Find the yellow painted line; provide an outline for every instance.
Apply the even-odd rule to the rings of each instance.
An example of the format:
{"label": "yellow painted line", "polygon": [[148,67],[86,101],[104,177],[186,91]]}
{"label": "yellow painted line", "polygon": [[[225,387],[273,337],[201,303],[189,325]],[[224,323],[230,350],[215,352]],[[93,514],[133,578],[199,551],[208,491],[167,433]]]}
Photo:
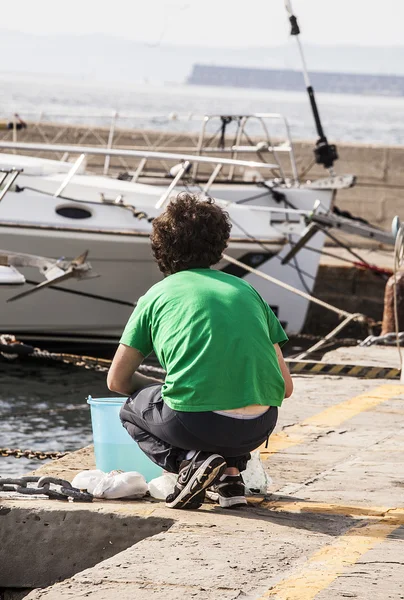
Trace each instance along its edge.
{"label": "yellow painted line", "polygon": [[404,393],[404,386],[397,384],[385,384],[373,390],[352,398],[337,405],[331,407],[303,421],[304,424],[311,425],[338,426],[344,422],[365,411],[368,411],[382,403],[387,401],[392,398]]}
{"label": "yellow painted line", "polygon": [[346,421],[363,412],[368,411],[385,402],[392,398],[404,393],[404,386],[399,384],[385,384],[365,393],[328,408],[315,415],[311,416],[300,423],[292,426],[285,431],[280,432],[270,437],[268,448],[261,447],[260,451],[263,459],[270,455],[275,453],[305,442],[310,439],[310,433],[307,429],[307,426],[337,427]]}
{"label": "yellow painted line", "polygon": [[259,504],[259,508],[269,509],[270,511],[294,514],[310,513],[313,514],[329,514],[357,518],[373,518],[387,520],[394,520],[395,523],[404,525],[404,507],[372,507],[349,505],[340,505],[308,501],[298,501],[294,502],[286,501],[278,501],[264,501]]}
{"label": "yellow painted line", "polygon": [[343,573],[345,569],[359,560],[361,556],[380,543],[398,528],[397,523],[380,521],[371,524],[355,526],[344,535],[340,537],[332,543],[322,548],[313,555],[298,573],[280,582],[261,596],[258,600],[264,600],[268,598],[276,598],[276,600],[313,600],[319,592],[325,589],[339,576]]}

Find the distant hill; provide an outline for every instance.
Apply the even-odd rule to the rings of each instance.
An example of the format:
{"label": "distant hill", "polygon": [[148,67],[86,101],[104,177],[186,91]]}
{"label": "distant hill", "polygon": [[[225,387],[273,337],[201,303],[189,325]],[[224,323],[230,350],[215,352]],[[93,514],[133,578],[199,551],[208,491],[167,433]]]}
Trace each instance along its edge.
{"label": "distant hill", "polygon": [[[194,85],[217,86],[269,89],[273,90],[296,91],[302,90],[304,86],[303,74],[299,71],[291,70],[246,68],[225,66],[201,65],[196,64],[193,68],[192,72],[187,82]],[[404,96],[404,76],[390,75],[382,75],[312,71],[310,78],[312,85],[319,92],[332,93],[378,95]]]}
{"label": "distant hill", "polygon": [[[89,35],[50,35],[43,36],[4,30],[0,30],[0,50],[2,58],[1,71],[7,73],[65,77],[97,82],[172,82],[183,83],[190,74],[194,64],[279,69],[301,69],[297,49],[293,41],[284,46],[245,48],[226,48],[159,45],[153,46],[117,37],[99,34]],[[320,46],[306,45],[305,49],[308,67],[315,71],[404,75],[404,47],[388,47],[384,48],[340,46]]]}

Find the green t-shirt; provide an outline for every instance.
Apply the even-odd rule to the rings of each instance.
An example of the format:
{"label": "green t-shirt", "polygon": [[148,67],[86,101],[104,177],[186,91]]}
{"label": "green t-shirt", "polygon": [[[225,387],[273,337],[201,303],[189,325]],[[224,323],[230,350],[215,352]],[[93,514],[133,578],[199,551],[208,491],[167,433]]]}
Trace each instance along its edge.
{"label": "green t-shirt", "polygon": [[254,288],[244,280],[217,270],[205,269],[192,269],[179,272],[169,276],[153,286],[139,301],[126,326],[120,342],[138,350],[146,357],[154,350],[160,363],[168,374],[161,392],[165,402],[174,410],[188,412],[229,410],[259,404],[266,406],[280,406],[284,397],[284,381],[278,363],[274,343],[284,344],[288,339],[276,316]]}

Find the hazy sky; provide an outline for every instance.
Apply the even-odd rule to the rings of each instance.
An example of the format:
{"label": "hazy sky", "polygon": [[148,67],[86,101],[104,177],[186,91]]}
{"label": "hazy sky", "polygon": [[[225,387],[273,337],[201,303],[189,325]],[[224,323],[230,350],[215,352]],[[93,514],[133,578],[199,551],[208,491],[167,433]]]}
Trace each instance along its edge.
{"label": "hazy sky", "polygon": [[[131,40],[144,41],[152,45],[161,43],[190,44],[201,46],[225,46],[229,47],[278,45],[287,41],[289,32],[283,0],[194,0],[190,2],[177,0],[170,2],[158,0],[69,0],[63,3],[52,0],[13,0],[13,2],[2,3],[0,27],[15,30],[40,34],[75,33],[103,33],[121,36]],[[303,41],[322,44],[389,45],[404,45],[404,0],[293,0],[293,7],[301,25]]]}

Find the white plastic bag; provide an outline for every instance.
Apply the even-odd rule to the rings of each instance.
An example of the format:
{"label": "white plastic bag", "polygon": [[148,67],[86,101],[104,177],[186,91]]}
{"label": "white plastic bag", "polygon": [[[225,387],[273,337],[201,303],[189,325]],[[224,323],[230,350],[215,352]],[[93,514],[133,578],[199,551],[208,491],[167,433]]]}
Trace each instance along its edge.
{"label": "white plastic bag", "polygon": [[98,470],[87,470],[79,473],[75,476],[72,482],[72,486],[81,490],[85,490],[92,494],[94,489],[97,484],[105,475],[104,471]]}
{"label": "white plastic bag", "polygon": [[161,500],[165,500],[167,496],[173,492],[175,484],[177,480],[177,475],[173,473],[164,473],[163,475],[154,479],[149,482],[149,491],[151,496],[156,499]]}
{"label": "white plastic bag", "polygon": [[272,485],[272,479],[267,474],[262,463],[259,450],[252,452],[250,461],[248,461],[246,470],[242,474],[243,479],[248,493],[253,494],[255,493],[266,494],[270,485]]}
{"label": "white plastic bag", "polygon": [[148,486],[143,476],[137,472],[126,472],[114,471],[107,473],[96,470],[94,471],[88,471],[79,473],[72,481],[72,486],[81,489],[85,489],[95,497],[107,499],[130,498],[140,498],[146,495],[148,490]]}

